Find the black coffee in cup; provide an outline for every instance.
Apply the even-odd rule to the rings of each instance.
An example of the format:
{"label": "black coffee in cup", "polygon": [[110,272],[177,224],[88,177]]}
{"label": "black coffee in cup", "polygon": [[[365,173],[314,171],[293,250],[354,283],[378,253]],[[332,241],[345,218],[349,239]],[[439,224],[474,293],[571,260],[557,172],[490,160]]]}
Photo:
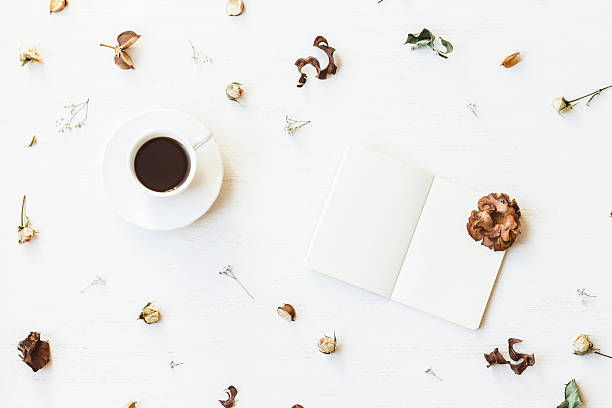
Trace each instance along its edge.
{"label": "black coffee in cup", "polygon": [[165,192],[170,191],[180,186],[188,177],[190,170],[190,162],[189,155],[181,143],[174,139],[167,137],[160,136],[148,140],[139,148],[134,157],[134,172],[139,181],[147,188],[156,192]]}

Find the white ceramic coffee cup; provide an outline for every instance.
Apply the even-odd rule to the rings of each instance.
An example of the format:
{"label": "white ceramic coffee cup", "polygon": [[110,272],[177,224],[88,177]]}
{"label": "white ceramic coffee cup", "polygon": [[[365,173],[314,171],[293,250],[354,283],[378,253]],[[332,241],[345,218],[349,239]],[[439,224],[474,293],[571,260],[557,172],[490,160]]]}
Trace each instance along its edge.
{"label": "white ceramic coffee cup", "polygon": [[[170,197],[175,196],[184,191],[192,181],[195,176],[197,169],[197,159],[196,150],[204,145],[211,140],[212,136],[211,132],[207,129],[195,139],[195,143],[191,141],[178,132],[165,129],[156,129],[148,132],[136,140],[128,155],[128,171],[135,185],[143,191],[150,195],[157,197]],[[136,174],[134,164],[136,155],[140,148],[148,141],[158,137],[167,137],[179,143],[184,149],[188,156],[189,162],[189,171],[182,183],[170,190],[161,192],[152,190],[145,186],[138,178]]]}

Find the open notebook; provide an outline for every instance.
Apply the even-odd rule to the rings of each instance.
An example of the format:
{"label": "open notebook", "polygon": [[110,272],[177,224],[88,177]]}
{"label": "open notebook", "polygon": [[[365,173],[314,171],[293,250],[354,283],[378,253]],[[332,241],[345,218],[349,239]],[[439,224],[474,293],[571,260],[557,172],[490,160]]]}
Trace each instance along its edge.
{"label": "open notebook", "polygon": [[491,292],[505,252],[494,252],[474,241],[467,233],[466,224],[470,213],[484,194],[435,176],[420,168],[362,147],[355,146],[347,148],[309,249],[305,263],[306,268],[326,274],[471,329],[478,329]]}

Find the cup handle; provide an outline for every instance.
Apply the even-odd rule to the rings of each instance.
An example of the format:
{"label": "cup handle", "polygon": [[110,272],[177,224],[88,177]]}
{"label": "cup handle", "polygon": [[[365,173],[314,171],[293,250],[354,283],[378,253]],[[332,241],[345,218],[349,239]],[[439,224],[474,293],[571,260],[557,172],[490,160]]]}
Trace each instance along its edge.
{"label": "cup handle", "polygon": [[210,141],[212,137],[212,133],[207,129],[201,133],[197,140],[193,145],[194,150],[198,149],[204,145],[209,141]]}

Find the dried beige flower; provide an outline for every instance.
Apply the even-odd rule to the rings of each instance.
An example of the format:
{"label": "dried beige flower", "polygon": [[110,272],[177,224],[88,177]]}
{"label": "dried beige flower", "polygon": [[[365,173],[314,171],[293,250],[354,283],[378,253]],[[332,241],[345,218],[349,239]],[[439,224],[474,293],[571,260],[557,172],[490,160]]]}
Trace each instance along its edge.
{"label": "dried beige flower", "polygon": [[588,353],[592,351],[593,345],[588,335],[584,334],[580,334],[574,341],[572,345],[574,350],[574,354],[579,355],[583,355]]}
{"label": "dried beige flower", "polygon": [[42,59],[37,50],[35,46],[25,46],[20,49],[20,61],[23,67],[30,62],[43,63]]}
{"label": "dried beige flower", "polygon": [[336,337],[335,332],[333,338],[325,335],[319,339],[318,343],[318,347],[319,351],[325,354],[330,354],[336,351],[337,344]]}
{"label": "dried beige flower", "polygon": [[136,408],[137,406],[137,402],[130,402],[127,404],[122,408]]}
{"label": "dried beige flower", "polygon": [[293,306],[289,304],[283,304],[283,306],[278,307],[277,310],[278,315],[282,318],[288,321],[295,321],[296,317],[296,312]]}
{"label": "dried beige flower", "polygon": [[552,105],[556,112],[560,114],[568,111],[573,109],[574,105],[569,102],[563,97],[559,98],[555,98],[552,103]]}
{"label": "dried beige flower", "polygon": [[242,0],[228,0],[227,4],[226,5],[226,12],[228,16],[236,16],[241,15],[244,9],[244,1]]}
{"label": "dried beige flower", "polygon": [[514,66],[520,62],[521,61],[521,57],[520,52],[516,52],[507,56],[502,62],[500,65],[504,66],[506,68],[510,68]]}
{"label": "dried beige flower", "polygon": [[158,323],[161,319],[161,313],[159,309],[150,302],[148,302],[143,308],[141,313],[138,318],[144,320],[147,324]]}
{"label": "dried beige flower", "polygon": [[50,3],[50,13],[59,12],[63,10],[68,4],[69,3],[65,0],[51,0]]}
{"label": "dried beige flower", "polygon": [[134,69],[133,61],[129,55],[125,50],[133,45],[141,36],[132,31],[125,31],[121,33],[117,36],[118,46],[112,46],[104,44],[100,44],[100,46],[111,48],[115,50],[115,54],[114,61],[117,66],[122,69]]}
{"label": "dried beige flower", "polygon": [[242,84],[236,82],[232,82],[226,86],[226,94],[227,98],[233,101],[235,101],[244,95],[245,91],[244,90],[241,86]]}
{"label": "dried beige flower", "polygon": [[18,227],[18,241],[20,244],[23,243],[30,242],[38,232],[38,231],[33,228],[30,224],[29,217],[25,214],[26,198],[25,194],[23,197],[21,211],[21,223]]}

